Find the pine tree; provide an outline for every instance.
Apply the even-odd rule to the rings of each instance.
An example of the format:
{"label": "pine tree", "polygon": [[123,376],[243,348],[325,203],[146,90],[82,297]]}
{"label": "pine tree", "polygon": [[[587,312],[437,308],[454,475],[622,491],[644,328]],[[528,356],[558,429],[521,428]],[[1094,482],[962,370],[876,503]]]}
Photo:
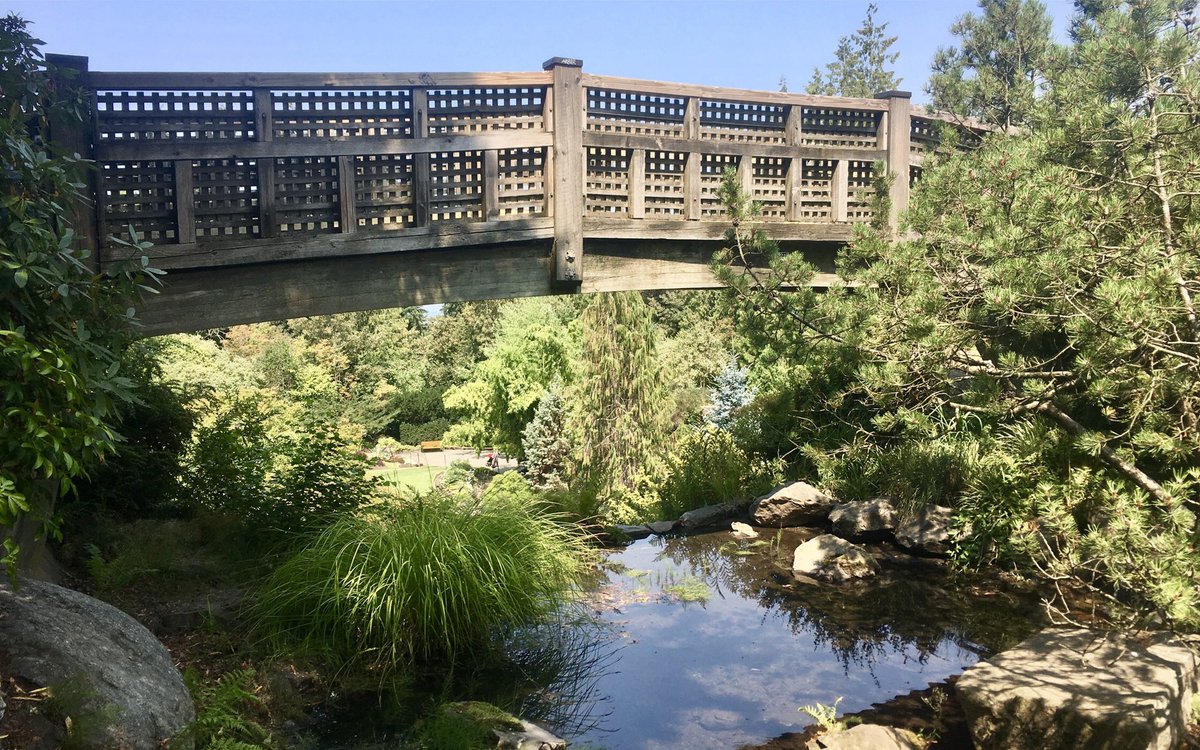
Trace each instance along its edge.
{"label": "pine tree", "polygon": [[880,92],[896,89],[901,81],[890,68],[899,57],[899,53],[889,51],[898,38],[885,36],[888,23],[877,24],[874,17],[878,10],[874,3],[868,5],[866,16],[858,30],[852,36],[844,36],[839,39],[833,62],[827,65],[824,73],[818,68],[814,68],[813,76],[807,87],[807,93],[812,94],[849,97],[871,97]]}
{"label": "pine tree", "polygon": [[1027,125],[1038,96],[1046,87],[1046,73],[1054,48],[1051,38],[1051,21],[1043,4],[1037,0],[979,0],[982,16],[966,14],[952,25],[951,32],[960,39],[959,46],[939,49],[933,61],[931,75],[926,88],[934,108],[976,118],[1001,126]]}

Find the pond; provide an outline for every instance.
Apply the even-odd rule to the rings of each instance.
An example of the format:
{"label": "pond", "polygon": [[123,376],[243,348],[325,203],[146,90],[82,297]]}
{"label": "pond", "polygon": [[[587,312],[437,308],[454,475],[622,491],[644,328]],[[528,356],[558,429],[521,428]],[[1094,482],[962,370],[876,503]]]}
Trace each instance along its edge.
{"label": "pond", "polygon": [[987,655],[1016,643],[1030,632],[1039,615],[1036,599],[992,582],[951,575],[944,564],[884,551],[884,575],[849,587],[796,582],[789,572],[792,549],[817,532],[800,529],[771,533],[756,541],[738,541],[729,532],[641,540],[611,555],[593,600],[599,617],[610,629],[611,658],[593,660],[605,667],[589,677],[589,723],[559,727],[574,745],[621,750],[680,748],[726,750],[759,743],[814,722],[800,706],[839,702],[840,713],[854,712],[955,675]]}
{"label": "pond", "polygon": [[[819,532],[809,529],[787,529],[740,541],[727,532],[644,539],[609,553],[586,595],[586,613],[570,621],[514,636],[507,648],[512,658],[502,669],[486,668],[441,691],[439,699],[477,699],[491,701],[570,740],[572,748],[599,750],[732,750],[752,747],[814,723],[802,706],[838,703],[838,715],[860,711],[958,674],[981,658],[1017,643],[1033,630],[1040,614],[1036,596],[994,580],[952,573],[944,562],[915,558],[886,547],[872,547],[881,557],[883,573],[865,582],[839,586],[799,582],[789,573],[793,549]],[[322,748],[392,747],[374,744],[391,735],[362,703],[357,711],[342,712],[320,732]]]}

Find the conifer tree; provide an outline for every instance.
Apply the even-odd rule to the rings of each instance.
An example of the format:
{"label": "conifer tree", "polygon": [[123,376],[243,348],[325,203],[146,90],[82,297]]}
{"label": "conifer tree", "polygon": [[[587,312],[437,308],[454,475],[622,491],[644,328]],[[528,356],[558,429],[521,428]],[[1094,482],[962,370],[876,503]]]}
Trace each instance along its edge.
{"label": "conifer tree", "polygon": [[1054,46],[1051,40],[1051,21],[1043,4],[1037,0],[978,0],[982,15],[966,14],[952,25],[951,32],[960,39],[958,46],[939,49],[933,61],[931,75],[925,90],[931,97],[934,108],[980,119],[985,122],[1002,126],[1027,125],[1036,99],[1046,86],[1046,69],[1050,63]]}
{"label": "conifer tree", "polygon": [[522,436],[522,450],[525,458],[526,478],[537,489],[550,489],[561,487],[565,482],[565,473],[573,448],[567,429],[567,414],[562,394],[562,380],[556,380],[541,398],[532,421],[526,427]]}
{"label": "conifer tree", "polygon": [[728,430],[732,427],[736,410],[748,405],[754,397],[748,383],[748,369],[738,366],[737,359],[732,357],[716,378],[711,393],[710,402],[705,414],[706,421],[721,429]]}
{"label": "conifer tree", "polygon": [[806,90],[810,94],[851,97],[871,97],[878,93],[897,88],[900,82],[891,67],[899,57],[899,53],[889,51],[898,37],[885,35],[888,23],[875,23],[878,7],[872,2],[867,8],[865,19],[853,35],[840,37],[834,56],[835,60],[826,66],[824,73],[816,67]]}
{"label": "conifer tree", "polygon": [[656,355],[656,332],[650,312],[639,294],[627,292],[596,295],[582,314],[583,346],[575,412],[579,421],[581,472],[598,490],[601,511],[609,510],[612,502],[623,491],[633,487],[637,474],[651,462],[666,434],[671,409]]}

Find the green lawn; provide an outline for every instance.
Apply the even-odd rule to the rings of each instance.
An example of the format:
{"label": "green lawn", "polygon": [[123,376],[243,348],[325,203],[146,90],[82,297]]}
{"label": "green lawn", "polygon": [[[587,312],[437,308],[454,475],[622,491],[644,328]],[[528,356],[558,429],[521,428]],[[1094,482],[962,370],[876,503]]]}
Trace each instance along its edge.
{"label": "green lawn", "polygon": [[419,492],[427,492],[431,490],[433,485],[433,478],[443,471],[446,467],[428,466],[420,466],[416,467],[389,467],[382,469],[372,469],[368,471],[369,476],[381,478],[385,482],[397,482],[409,485]]}

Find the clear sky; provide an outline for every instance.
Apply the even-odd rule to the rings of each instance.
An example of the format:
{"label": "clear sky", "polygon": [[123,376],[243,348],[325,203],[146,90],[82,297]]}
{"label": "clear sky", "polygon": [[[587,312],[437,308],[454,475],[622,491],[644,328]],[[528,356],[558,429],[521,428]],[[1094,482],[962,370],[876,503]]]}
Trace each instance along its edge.
{"label": "clear sky", "polygon": [[[554,56],[583,58],[586,71],[601,74],[776,91],[781,75],[793,90],[802,90],[814,68],[831,60],[838,37],[854,32],[865,13],[867,0],[568,0],[405,2],[401,1],[131,0],[0,0],[0,9],[24,16],[49,52],[88,56],[92,70],[191,71],[319,71],[323,72],[512,71],[539,70],[543,61]],[[913,91],[918,102],[935,49],[954,43],[948,28],[957,17],[976,9],[975,0],[878,0],[877,21],[889,23],[888,33],[898,36],[900,88]],[[1072,12],[1070,0],[1047,0],[1060,37]]]}

